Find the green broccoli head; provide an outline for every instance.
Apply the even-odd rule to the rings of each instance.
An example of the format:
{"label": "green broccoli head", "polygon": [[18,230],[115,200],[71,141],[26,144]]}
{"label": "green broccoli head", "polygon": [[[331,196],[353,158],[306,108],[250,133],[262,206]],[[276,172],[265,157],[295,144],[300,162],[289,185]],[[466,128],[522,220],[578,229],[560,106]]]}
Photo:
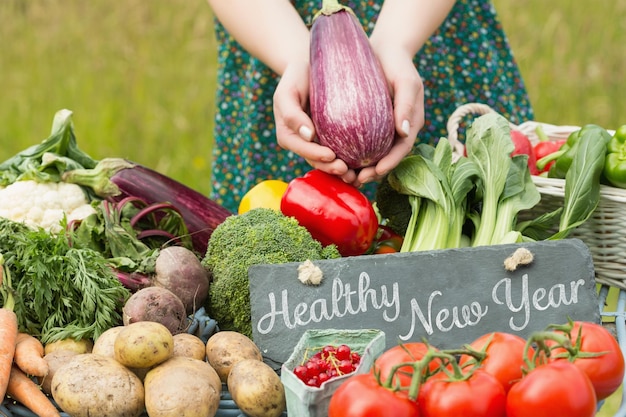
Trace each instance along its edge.
{"label": "green broccoli head", "polygon": [[407,195],[402,194],[395,190],[390,184],[386,175],[381,181],[377,187],[375,195],[375,200],[378,211],[382,219],[386,221],[386,225],[396,233],[402,236],[405,235],[412,213],[412,209]]}
{"label": "green broccoli head", "polygon": [[257,208],[242,214],[230,216],[214,230],[208,243],[207,251],[202,262],[212,274],[209,301],[209,314],[215,319],[222,330],[234,330],[252,337],[249,290],[248,270],[250,266],[260,264],[276,264],[314,260],[339,258],[340,254],[334,245],[324,246],[312,237],[308,230],[299,224],[295,218],[285,216],[278,211],[264,208]]}

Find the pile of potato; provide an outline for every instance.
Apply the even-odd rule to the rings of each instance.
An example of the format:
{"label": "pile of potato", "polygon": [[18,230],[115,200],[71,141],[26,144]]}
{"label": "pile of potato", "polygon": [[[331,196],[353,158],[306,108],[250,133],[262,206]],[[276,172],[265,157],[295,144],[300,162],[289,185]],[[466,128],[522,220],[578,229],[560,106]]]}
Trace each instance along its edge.
{"label": "pile of potato", "polygon": [[150,417],[214,417],[218,411],[223,384],[226,384],[233,400],[243,413],[251,417],[279,417],[286,409],[284,386],[275,371],[263,361],[258,347],[248,338],[240,333],[225,331],[213,334],[206,344],[200,338],[188,333],[172,334],[165,326],[156,322],[142,321],[108,329],[92,344],[63,344],[47,346],[45,358],[49,365],[49,374],[42,382],[42,389],[52,396],[62,410],[73,417],[87,417],[97,415],[128,417],[138,417],[145,413]]}

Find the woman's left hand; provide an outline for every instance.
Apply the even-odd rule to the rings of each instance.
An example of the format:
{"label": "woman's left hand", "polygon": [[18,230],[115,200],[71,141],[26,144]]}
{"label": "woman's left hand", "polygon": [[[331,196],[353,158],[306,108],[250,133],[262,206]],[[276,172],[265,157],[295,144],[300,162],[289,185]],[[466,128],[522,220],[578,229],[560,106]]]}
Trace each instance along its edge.
{"label": "woman's left hand", "polygon": [[419,131],[424,125],[424,95],[423,82],[413,62],[412,57],[402,51],[392,49],[392,47],[384,46],[382,54],[375,50],[382,66],[390,87],[393,101],[396,132],[395,142],[389,153],[374,166],[361,169],[353,180],[348,172],[343,179],[357,186],[368,182],[377,181],[398,165],[402,159],[412,151]]}

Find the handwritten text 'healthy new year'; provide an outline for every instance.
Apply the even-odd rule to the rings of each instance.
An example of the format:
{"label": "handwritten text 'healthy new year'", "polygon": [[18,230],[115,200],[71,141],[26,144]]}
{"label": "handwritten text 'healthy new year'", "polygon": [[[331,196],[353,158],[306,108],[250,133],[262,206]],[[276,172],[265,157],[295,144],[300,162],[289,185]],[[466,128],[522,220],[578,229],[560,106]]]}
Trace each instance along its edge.
{"label": "handwritten text 'healthy new year'", "polygon": [[[356,287],[336,277],[333,281],[329,298],[320,298],[307,302],[290,300],[287,289],[281,291],[279,300],[274,292],[268,293],[269,311],[260,318],[257,324],[257,330],[262,334],[269,334],[277,324],[292,329],[314,323],[352,316],[357,316],[367,312],[378,312],[383,320],[390,323],[395,322],[401,316],[401,303],[399,283],[384,284],[377,288],[372,287],[369,275],[363,271],[359,277]],[[579,290],[585,284],[585,280],[579,279],[565,284],[557,283],[550,287],[530,289],[528,275],[524,274],[520,279],[502,278],[492,288],[490,301],[497,305],[504,306],[511,314],[508,323],[512,330],[521,331],[529,324],[532,311],[543,311],[577,303]],[[490,312],[488,302],[473,301],[466,304],[445,308],[446,294],[440,290],[434,290],[430,294],[421,306],[415,298],[409,300],[410,315],[407,321],[409,327],[405,334],[399,335],[401,340],[409,340],[421,325],[429,336],[436,330],[444,332],[476,325]]]}

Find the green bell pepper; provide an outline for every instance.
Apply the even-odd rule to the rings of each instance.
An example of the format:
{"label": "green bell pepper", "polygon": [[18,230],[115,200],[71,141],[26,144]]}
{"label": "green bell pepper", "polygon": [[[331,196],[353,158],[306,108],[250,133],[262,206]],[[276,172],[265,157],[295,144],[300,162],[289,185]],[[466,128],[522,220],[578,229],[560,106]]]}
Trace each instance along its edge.
{"label": "green bell pepper", "polygon": [[613,186],[620,188],[626,188],[626,125],[623,125],[617,129],[611,138],[607,146],[607,153],[603,172],[606,179]]}
{"label": "green bell pepper", "polygon": [[580,129],[571,133],[566,142],[557,153],[553,154],[553,157],[556,157],[556,161],[550,169],[548,173],[548,177],[553,178],[559,178],[564,179],[572,163],[574,156],[578,151],[580,140],[584,135],[597,136],[598,139],[602,139],[607,145],[612,136],[603,128],[597,125],[589,124],[584,126]]}

